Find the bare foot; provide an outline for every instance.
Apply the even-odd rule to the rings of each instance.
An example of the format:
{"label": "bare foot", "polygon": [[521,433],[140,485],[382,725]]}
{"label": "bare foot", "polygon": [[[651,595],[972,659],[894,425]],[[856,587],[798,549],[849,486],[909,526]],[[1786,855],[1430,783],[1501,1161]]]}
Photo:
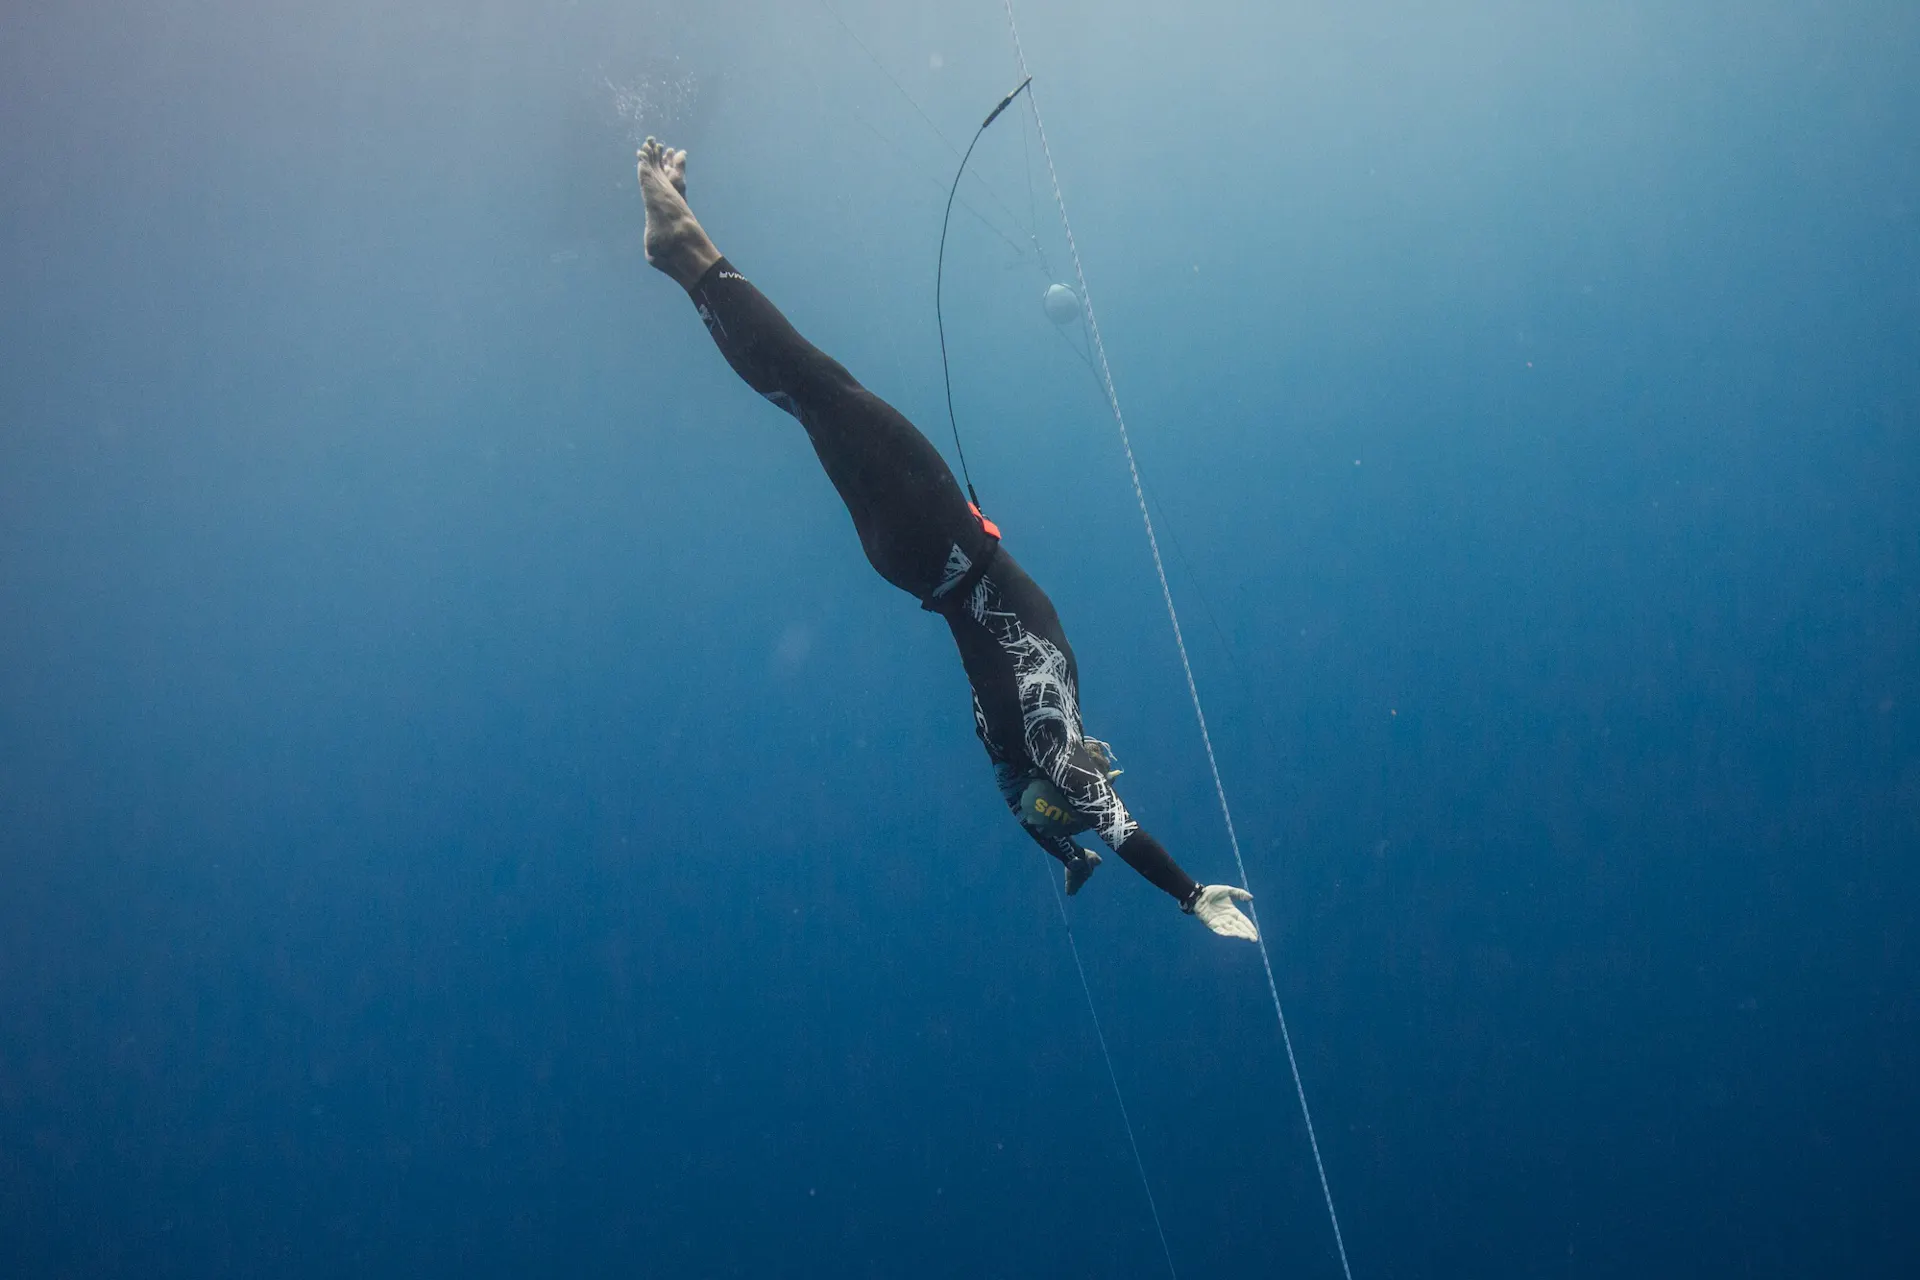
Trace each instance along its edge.
{"label": "bare foot", "polygon": [[647,262],[690,290],[721,256],[693,215],[685,198],[686,151],[664,147],[650,136],[638,153],[638,179],[647,215],[643,246]]}

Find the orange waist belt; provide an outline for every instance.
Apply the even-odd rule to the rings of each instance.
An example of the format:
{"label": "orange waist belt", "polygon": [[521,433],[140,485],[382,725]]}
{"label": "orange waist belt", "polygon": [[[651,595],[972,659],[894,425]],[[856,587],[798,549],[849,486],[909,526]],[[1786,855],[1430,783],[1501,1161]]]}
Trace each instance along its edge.
{"label": "orange waist belt", "polygon": [[974,503],[969,502],[969,508],[974,515],[979,520],[983,530],[991,537],[997,541],[1003,538],[1000,529],[992,520],[986,517]]}

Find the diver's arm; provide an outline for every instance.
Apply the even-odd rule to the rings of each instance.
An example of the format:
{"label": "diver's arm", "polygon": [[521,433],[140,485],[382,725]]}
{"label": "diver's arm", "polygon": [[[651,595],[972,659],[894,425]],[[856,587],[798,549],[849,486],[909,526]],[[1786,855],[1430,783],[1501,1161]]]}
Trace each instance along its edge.
{"label": "diver's arm", "polygon": [[[1102,784],[1111,796],[1109,814],[1117,813],[1126,835],[1116,843],[1108,844],[1145,879],[1175,899],[1183,911],[1200,919],[1214,934],[1257,942],[1258,930],[1250,918],[1239,910],[1238,903],[1252,900],[1250,892],[1233,885],[1201,885],[1183,870],[1159,841],[1130,818],[1111,788],[1111,757],[1093,759]],[[1100,861],[1099,855],[1076,845],[1070,837],[1040,833],[1022,821],[1022,826],[1036,842],[1067,867],[1066,890],[1069,895],[1076,893]],[[1021,819],[1021,798],[1028,782],[1036,775],[995,760],[996,780],[1011,812]]]}
{"label": "diver's arm", "polygon": [[1119,855],[1151,882],[1176,898],[1184,912],[1197,917],[1218,935],[1252,941],[1258,941],[1258,931],[1252,920],[1239,910],[1238,903],[1250,901],[1253,896],[1246,890],[1234,885],[1203,885],[1192,880],[1159,843],[1143,829],[1137,829],[1117,850]]}
{"label": "diver's arm", "polygon": [[[1055,740],[1052,754],[1035,753],[1036,759],[1049,759],[1054,766],[1046,773],[1077,812],[1090,819],[1103,840],[1146,880],[1174,898],[1185,912],[1197,916],[1217,935],[1257,941],[1257,929],[1235,904],[1252,899],[1247,891],[1235,886],[1200,884],[1184,871],[1160,842],[1133,821],[1112,786],[1111,753],[1100,743],[1101,756],[1091,754],[1084,739],[1070,745]],[[1030,725],[1028,747],[1046,746],[1053,728],[1043,725],[1037,734]]]}
{"label": "diver's arm", "polygon": [[[1112,784],[1111,757],[1095,757],[1084,737],[1068,741],[1057,719],[1029,721],[1027,745],[1045,774],[1078,814],[1088,821],[1101,840],[1146,879],[1189,910],[1200,888],[1159,842],[1132,819]],[[1017,795],[1009,803],[1017,805]]]}
{"label": "diver's arm", "polygon": [[1125,862],[1151,883],[1174,898],[1184,910],[1189,910],[1201,887],[1173,858],[1160,842],[1143,828],[1135,826],[1131,834],[1113,848]]}

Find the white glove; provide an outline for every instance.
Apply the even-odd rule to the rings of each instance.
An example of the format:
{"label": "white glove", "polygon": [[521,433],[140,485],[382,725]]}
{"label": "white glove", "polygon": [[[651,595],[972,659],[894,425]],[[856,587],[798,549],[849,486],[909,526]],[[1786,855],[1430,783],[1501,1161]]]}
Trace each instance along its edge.
{"label": "white glove", "polygon": [[1246,890],[1232,885],[1205,885],[1189,910],[1218,935],[1257,942],[1259,935],[1254,923],[1237,908],[1236,902],[1251,901],[1252,895]]}

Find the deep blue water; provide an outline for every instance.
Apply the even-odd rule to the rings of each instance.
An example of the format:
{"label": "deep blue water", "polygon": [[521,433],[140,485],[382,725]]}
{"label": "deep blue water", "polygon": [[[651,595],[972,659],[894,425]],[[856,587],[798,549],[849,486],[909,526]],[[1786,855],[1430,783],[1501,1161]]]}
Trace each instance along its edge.
{"label": "deep blue water", "polygon": [[[946,443],[931,285],[950,149],[1018,74],[997,0],[509,4],[79,3],[0,15],[0,1275],[1151,1277],[1167,1272],[1040,859],[998,805],[945,629],[873,575],[798,428],[736,383],[678,291],[642,264],[630,157],[637,129],[690,148],[693,202],[722,248],[811,336]],[[1920,9],[1901,3],[1021,4],[1022,35],[1215,735],[1357,1277],[1906,1276],[1920,1273],[1920,500]],[[1090,729],[1121,748],[1129,804],[1201,878],[1234,873],[1120,451],[1093,380],[1038,306],[1069,260],[1025,105],[985,136],[955,212],[946,285],[956,402],[980,492],[1074,636]],[[1340,1274],[1256,950],[1212,938],[1115,860],[1071,906],[1094,997],[1181,1276]]]}

